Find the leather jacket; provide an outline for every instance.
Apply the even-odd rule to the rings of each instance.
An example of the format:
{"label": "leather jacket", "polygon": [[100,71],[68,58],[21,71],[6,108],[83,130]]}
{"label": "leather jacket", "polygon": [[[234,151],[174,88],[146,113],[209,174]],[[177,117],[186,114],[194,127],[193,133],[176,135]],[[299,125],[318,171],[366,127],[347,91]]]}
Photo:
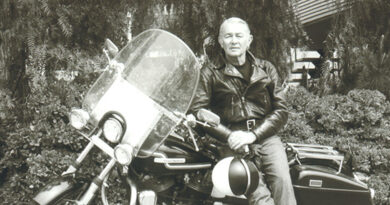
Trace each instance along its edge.
{"label": "leather jacket", "polygon": [[286,103],[284,99],[280,94],[281,88],[278,84],[279,80],[277,72],[274,66],[270,62],[255,58],[251,53],[247,52],[247,58],[250,62],[253,70],[249,83],[243,79],[242,75],[234,66],[223,61],[222,65],[216,66],[206,66],[202,68],[200,81],[190,111],[195,114],[201,108],[209,109],[221,117],[221,121],[224,125],[231,126],[232,124],[246,122],[246,120],[254,119],[261,123],[256,123],[255,127],[251,130],[257,137],[258,141],[267,138],[276,134],[287,122],[288,114]]}

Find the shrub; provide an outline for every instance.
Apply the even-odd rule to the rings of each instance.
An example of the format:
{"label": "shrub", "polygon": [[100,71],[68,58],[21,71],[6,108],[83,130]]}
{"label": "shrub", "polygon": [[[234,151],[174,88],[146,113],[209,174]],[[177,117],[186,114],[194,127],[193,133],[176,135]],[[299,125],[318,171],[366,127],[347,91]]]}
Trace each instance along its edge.
{"label": "shrub", "polygon": [[[68,112],[73,107],[80,107],[83,96],[99,74],[95,71],[101,71],[106,59],[102,56],[87,56],[76,50],[64,48],[60,46],[53,49],[37,46],[40,51],[40,57],[32,56],[26,68],[26,74],[29,79],[30,94],[24,99],[17,102],[11,100],[11,94],[5,90],[0,89],[0,95],[5,96],[0,99],[0,109],[5,110],[0,117],[0,121],[5,129],[0,131],[1,136],[0,145],[0,193],[0,201],[11,204],[17,202],[28,202],[31,194],[44,184],[50,178],[60,174],[81,149],[86,145],[86,141],[81,138],[69,125]],[[86,175],[94,173],[94,169],[100,166],[92,165],[86,167]],[[97,154],[95,159],[89,162],[98,164],[98,160],[103,161]]]}
{"label": "shrub", "polygon": [[371,187],[376,191],[375,198],[375,203],[373,204],[380,205],[386,205],[390,204],[390,181],[390,177],[388,174],[380,173],[381,174],[371,176],[371,178],[368,183],[370,187]]}
{"label": "shrub", "polygon": [[302,90],[302,88],[290,89],[286,94],[289,103],[290,115],[287,125],[280,133],[284,140],[289,142],[318,144],[332,146],[340,150],[350,154],[353,158],[354,169],[361,172],[367,173],[370,177],[368,185],[376,190],[375,204],[389,204],[389,194],[390,186],[388,173],[390,173],[390,150],[389,143],[390,139],[389,120],[389,103],[383,94],[377,91],[365,90],[352,90],[346,95],[341,95],[337,94],[320,97],[315,96]]}
{"label": "shrub", "polygon": [[[362,1],[348,0],[352,7],[349,11],[337,16],[333,21],[332,30],[325,41],[327,49],[331,51],[337,50],[340,61],[340,71],[338,77],[337,82],[331,81],[328,75],[328,82],[335,83],[336,89],[333,90],[345,93],[355,88],[366,89],[379,90],[388,97],[390,97],[389,89],[390,75],[389,69],[390,63],[389,53],[390,49],[390,32],[388,19],[390,15],[388,11],[390,8],[390,2],[386,1]],[[327,74],[322,77],[326,78]]]}

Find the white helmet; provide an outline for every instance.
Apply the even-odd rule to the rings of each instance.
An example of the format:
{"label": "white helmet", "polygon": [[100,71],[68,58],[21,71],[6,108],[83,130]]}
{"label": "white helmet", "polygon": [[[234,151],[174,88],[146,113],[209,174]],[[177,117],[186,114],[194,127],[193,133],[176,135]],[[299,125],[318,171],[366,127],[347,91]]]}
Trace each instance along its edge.
{"label": "white helmet", "polygon": [[219,191],[226,195],[235,196],[245,194],[245,195],[250,194],[257,188],[259,181],[259,174],[257,169],[253,162],[246,160],[234,157],[227,157],[218,162],[215,166],[212,173],[212,181],[215,188]]}

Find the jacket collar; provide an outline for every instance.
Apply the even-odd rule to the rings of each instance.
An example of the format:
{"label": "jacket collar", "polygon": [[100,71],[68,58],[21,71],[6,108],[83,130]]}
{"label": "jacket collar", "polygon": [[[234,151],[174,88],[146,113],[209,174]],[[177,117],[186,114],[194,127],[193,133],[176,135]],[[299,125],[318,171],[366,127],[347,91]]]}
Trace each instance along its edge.
{"label": "jacket collar", "polygon": [[[246,55],[248,60],[250,61],[251,66],[253,70],[252,75],[250,79],[250,83],[252,83],[265,78],[268,76],[265,71],[264,64],[260,62],[260,60],[255,58],[253,54],[251,52],[247,51]],[[219,69],[222,69],[223,74],[234,77],[243,78],[242,74],[238,71],[236,67],[231,64],[227,62],[223,52],[222,51],[220,58],[220,64],[216,66],[218,70]]]}

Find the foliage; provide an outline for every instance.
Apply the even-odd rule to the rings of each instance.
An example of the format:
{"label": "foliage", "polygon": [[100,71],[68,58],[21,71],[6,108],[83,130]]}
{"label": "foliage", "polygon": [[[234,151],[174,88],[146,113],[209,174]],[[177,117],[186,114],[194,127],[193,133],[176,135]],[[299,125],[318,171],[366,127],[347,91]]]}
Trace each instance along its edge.
{"label": "foliage", "polygon": [[[69,120],[67,114],[71,107],[80,107],[82,98],[86,90],[96,78],[99,71],[103,65],[102,56],[84,56],[76,51],[66,50],[61,54],[56,51],[49,50],[44,60],[45,64],[60,67],[50,67],[54,70],[59,69],[63,72],[51,72],[47,67],[32,67],[42,63],[28,65],[26,74],[30,80],[29,85],[31,90],[24,103],[18,103],[6,117],[4,125],[5,130],[1,137],[1,149],[0,172],[1,182],[0,187],[2,194],[0,198],[11,203],[16,201],[27,202],[33,191],[42,186],[49,176],[53,177],[53,173],[60,174],[66,166],[87,143],[68,125]],[[24,194],[18,194],[22,187]],[[60,64],[65,61],[65,66]],[[93,173],[91,170],[85,173]]]}
{"label": "foliage", "polygon": [[390,186],[388,178],[388,173],[390,173],[390,130],[388,129],[390,124],[390,104],[382,93],[377,91],[365,90],[352,90],[346,95],[342,95],[336,94],[319,97],[307,92],[304,88],[301,87],[287,91],[287,96],[290,106],[290,117],[285,128],[280,134],[285,141],[294,142],[318,144],[332,146],[353,156],[353,163],[355,170],[366,173],[370,176],[369,184],[376,190],[376,204],[389,204],[390,200]]}
{"label": "foliage", "polygon": [[[11,204],[16,201],[29,203],[31,194],[40,187],[54,174],[59,175],[68,164],[85,145],[85,141],[80,138],[68,124],[69,120],[66,113],[73,107],[80,107],[83,96],[88,87],[94,82],[99,73],[105,65],[106,61],[103,55],[89,55],[75,48],[71,49],[61,45],[55,46],[42,44],[35,45],[26,62],[24,74],[28,84],[28,94],[23,100],[13,101],[9,89],[5,88],[1,89],[1,94],[6,96],[0,100],[0,108],[7,108],[1,117],[2,128],[0,142],[1,149],[0,172],[0,188],[2,193],[0,199]],[[89,168],[99,168],[95,165]],[[84,173],[93,173],[93,171],[88,171]]]}
{"label": "foliage", "polygon": [[45,67],[45,56],[49,53],[56,56],[55,52],[61,52],[61,50],[56,50],[53,48],[62,48],[63,50],[74,49],[89,53],[91,55],[96,55],[100,50],[102,44],[105,38],[110,38],[121,44],[126,43],[125,33],[123,31],[126,27],[127,22],[125,17],[128,6],[125,1],[99,1],[99,3],[88,3],[72,0],[68,1],[58,0],[5,0],[1,2],[0,16],[2,20],[0,24],[0,67],[2,71],[7,77],[6,87],[12,92],[12,96],[18,99],[24,98],[28,95],[29,91],[28,83],[29,79],[25,76],[27,65],[36,65],[36,63],[42,63],[41,68]]}
{"label": "foliage", "polygon": [[[390,97],[390,94],[388,89],[390,80],[390,58],[388,57],[390,46],[389,12],[390,4],[388,1],[370,1],[358,0],[360,1],[351,0],[352,5],[351,9],[335,18],[334,22],[334,26],[326,42],[329,51],[337,50],[340,58],[340,82],[337,82],[332,91],[342,92],[345,93],[355,88],[378,90],[385,94],[385,96]],[[334,83],[334,80],[327,80],[331,83]]]}
{"label": "foliage", "polygon": [[276,65],[280,74],[283,78],[287,76],[288,68],[288,64],[287,59],[290,47],[304,43],[303,32],[296,22],[292,14],[288,1],[262,0],[241,1],[225,0],[207,1],[185,0],[160,0],[147,2],[139,0],[135,5],[133,32],[138,33],[148,28],[161,28],[173,32],[185,41],[193,51],[199,55],[206,53],[212,62],[220,52],[220,48],[217,42],[217,38],[219,30],[219,26],[224,19],[234,16],[239,17],[247,21],[254,36],[254,40],[251,46],[251,51],[257,56],[268,59]]}
{"label": "foliage", "polygon": [[10,96],[11,96],[8,90],[4,89],[0,89],[0,121],[2,125],[3,123],[3,121],[6,120],[7,117],[11,115],[12,111],[12,110],[14,107],[14,103]]}
{"label": "foliage", "polygon": [[216,42],[216,37],[218,33],[218,27],[224,18],[232,16],[237,16],[247,20],[251,27],[255,39],[252,45],[254,53],[270,60],[276,64],[282,76],[287,76],[287,56],[289,46],[301,43],[302,32],[292,16],[288,2],[267,0],[239,1],[226,0],[208,1],[182,0],[178,1],[166,0],[142,1],[138,0],[128,1],[123,0],[91,2],[87,3],[73,0],[38,0],[18,1],[4,0],[2,3],[1,16],[4,21],[0,22],[0,36],[4,39],[0,43],[1,68],[11,73],[12,84],[9,88],[20,97],[26,96],[26,90],[22,89],[21,82],[27,83],[28,79],[22,78],[27,60],[31,56],[37,56],[46,52],[39,52],[59,46],[67,48],[80,48],[94,54],[98,51],[104,39],[109,38],[122,46],[127,42],[126,34],[130,31],[137,34],[149,28],[161,28],[173,32],[184,40],[199,56],[203,50],[203,43],[205,39],[213,39],[207,42],[213,45],[215,51],[219,47]]}
{"label": "foliage", "polygon": [[[5,86],[0,89],[0,200],[8,205],[17,202],[29,204],[29,198],[33,192],[44,185],[51,177],[59,175],[86,143],[68,124],[67,112],[73,107],[80,107],[81,101],[86,92],[106,63],[104,56],[99,53],[105,38],[109,38],[121,46],[125,45],[130,29],[135,35],[148,28],[160,28],[168,30],[179,36],[200,56],[203,52],[203,43],[213,57],[218,47],[216,40],[219,25],[223,19],[232,16],[238,16],[248,21],[254,35],[252,50],[257,55],[268,59],[278,66],[280,74],[286,75],[287,71],[286,55],[290,46],[302,43],[300,28],[296,25],[293,17],[285,13],[290,9],[286,1],[259,0],[241,1],[218,0],[214,1],[179,0],[132,1],[118,0],[110,1],[42,0],[3,0],[0,4],[0,66],[2,73],[8,73]],[[290,141],[332,145],[344,150],[352,150],[355,156],[356,168],[371,175],[370,183],[377,191],[377,202],[382,205],[389,202],[388,190],[389,154],[389,119],[390,107],[382,94],[365,90],[355,90],[346,95],[336,95],[320,98],[303,89],[293,90],[287,93],[291,108],[290,120],[281,135]],[[103,157],[94,153],[94,158],[81,169],[86,176],[95,174],[101,166],[99,162],[104,161]],[[378,68],[384,69],[388,64],[386,55],[382,55],[383,61]],[[386,33],[383,45],[384,53],[388,50]],[[366,61],[372,60],[377,56],[374,51]],[[340,41],[339,47],[346,47],[347,41]],[[365,65],[356,58],[351,57],[351,61]],[[351,51],[353,47],[347,47],[346,51]],[[348,52],[343,52],[346,60]],[[367,52],[371,50],[370,43]],[[350,45],[364,45],[355,43]]]}

